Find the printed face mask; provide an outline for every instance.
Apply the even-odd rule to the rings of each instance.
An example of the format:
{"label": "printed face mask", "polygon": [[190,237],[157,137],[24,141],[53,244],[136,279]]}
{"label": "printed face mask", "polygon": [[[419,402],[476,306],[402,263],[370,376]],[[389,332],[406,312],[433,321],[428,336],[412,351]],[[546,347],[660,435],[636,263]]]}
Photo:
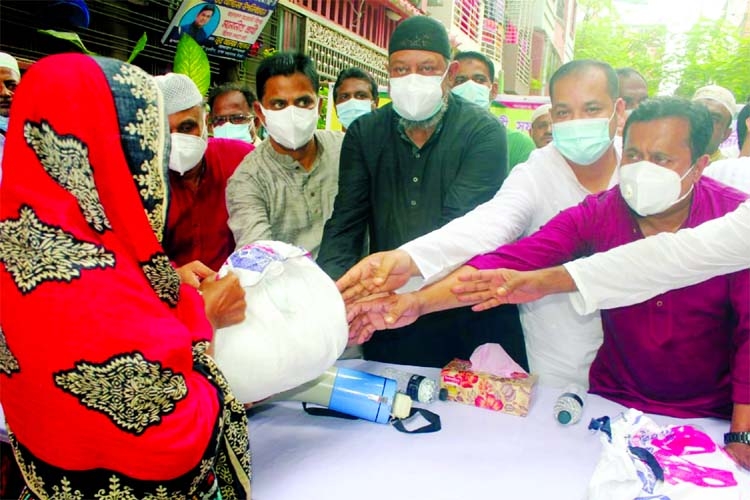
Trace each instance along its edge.
{"label": "printed face mask", "polygon": [[218,138],[235,139],[244,141],[249,143],[253,143],[253,137],[251,131],[252,124],[234,124],[228,122],[220,126],[214,128],[214,137]]}
{"label": "printed face mask", "polygon": [[681,177],[674,171],[647,161],[640,161],[635,163],[620,166],[619,175],[619,187],[621,194],[627,203],[635,212],[644,217],[663,212],[684,199],[692,192],[693,186],[682,196],[680,196],[681,182],[696,165],[691,166],[685,174]]}
{"label": "printed face mask", "polygon": [[288,149],[295,150],[300,148],[308,143],[313,138],[314,132],[317,126],[318,114],[317,105],[309,109],[291,105],[281,110],[267,110],[261,106],[264,117],[264,126],[270,136],[279,144]]}
{"label": "printed face mask", "polygon": [[207,148],[207,142],[205,138],[196,136],[191,134],[177,133],[171,133],[171,147],[169,163],[169,168],[174,171],[182,175],[199,164],[204,155]]}
{"label": "printed face mask", "polygon": [[468,101],[473,103],[483,108],[489,107],[490,103],[490,89],[484,85],[482,85],[471,80],[469,80],[452,88],[452,93],[461,97]]}
{"label": "printed face mask", "polygon": [[351,123],[359,117],[371,112],[373,101],[369,100],[357,99],[352,98],[340,104],[336,105],[336,110],[338,118],[342,125],[346,128],[350,127]]}
{"label": "printed face mask", "polygon": [[553,143],[558,150],[565,158],[578,165],[587,166],[594,163],[603,156],[613,141],[610,135],[610,123],[614,115],[614,111],[610,118],[598,118],[571,120],[552,124]]}
{"label": "printed face mask", "polygon": [[415,121],[422,121],[428,119],[437,113],[441,106],[443,97],[442,82],[447,71],[441,76],[427,76],[414,73],[402,77],[390,78],[390,94],[393,104],[393,108],[398,115],[408,120]]}

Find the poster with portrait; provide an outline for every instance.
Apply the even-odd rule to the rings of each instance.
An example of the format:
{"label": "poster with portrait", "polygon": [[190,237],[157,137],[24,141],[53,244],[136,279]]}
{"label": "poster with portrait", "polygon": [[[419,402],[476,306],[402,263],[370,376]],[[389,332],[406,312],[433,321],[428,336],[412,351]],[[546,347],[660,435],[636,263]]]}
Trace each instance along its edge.
{"label": "poster with portrait", "polygon": [[183,34],[187,34],[202,46],[207,54],[237,60],[241,60],[247,57],[249,51],[260,35],[263,28],[276,7],[278,0],[184,0],[175,14],[162,39],[162,43],[175,46]]}

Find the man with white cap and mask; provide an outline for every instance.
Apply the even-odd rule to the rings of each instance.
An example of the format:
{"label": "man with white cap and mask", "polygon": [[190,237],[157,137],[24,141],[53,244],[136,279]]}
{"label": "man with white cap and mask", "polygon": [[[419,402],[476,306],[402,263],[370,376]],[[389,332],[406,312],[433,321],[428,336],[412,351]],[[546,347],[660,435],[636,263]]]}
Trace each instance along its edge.
{"label": "man with white cap and mask", "polygon": [[531,126],[529,133],[537,148],[541,148],[552,142],[553,138],[552,133],[552,122],[550,114],[551,104],[543,104],[535,109],[531,117]]}
{"label": "man with white cap and mask", "polygon": [[717,85],[708,85],[698,89],[693,96],[692,100],[703,104],[708,108],[712,118],[713,124],[713,133],[707,149],[707,154],[709,154],[712,162],[728,158],[719,148],[720,144],[726,140],[731,133],[732,120],[736,110],[736,102],[735,98],[731,92],[725,88]]}
{"label": "man with white cap and mask", "polygon": [[228,218],[225,199],[225,192],[227,181],[244,157],[254,149],[253,145],[239,140],[207,138],[207,123],[203,97],[193,81],[185,75],[171,73],[155,77],[163,95],[171,133],[171,148],[169,164],[170,201],[166,233],[163,246],[169,258],[179,266],[198,260],[216,272],[236,246],[227,222]]}
{"label": "man with white cap and mask", "polygon": [[9,113],[10,107],[15,89],[20,79],[20,73],[18,64],[15,58],[5,52],[0,52],[0,164],[1,166],[5,140],[5,136],[8,127]]}

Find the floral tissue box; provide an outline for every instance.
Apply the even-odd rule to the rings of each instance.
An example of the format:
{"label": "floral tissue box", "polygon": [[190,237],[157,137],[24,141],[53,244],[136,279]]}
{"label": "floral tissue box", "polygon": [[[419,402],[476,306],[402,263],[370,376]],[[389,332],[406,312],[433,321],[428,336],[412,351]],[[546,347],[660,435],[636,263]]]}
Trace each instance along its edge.
{"label": "floral tissue box", "polygon": [[526,416],[529,410],[533,386],[537,380],[537,376],[524,373],[514,373],[509,377],[501,377],[487,373],[471,371],[471,364],[468,360],[454,359],[441,370],[441,388],[446,389],[447,395],[446,400],[454,401],[520,416]]}

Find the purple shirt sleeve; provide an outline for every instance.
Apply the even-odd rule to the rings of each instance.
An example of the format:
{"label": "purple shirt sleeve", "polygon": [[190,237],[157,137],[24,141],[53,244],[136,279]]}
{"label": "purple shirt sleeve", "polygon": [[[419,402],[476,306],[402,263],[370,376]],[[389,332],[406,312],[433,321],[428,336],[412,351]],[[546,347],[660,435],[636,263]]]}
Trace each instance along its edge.
{"label": "purple shirt sleeve", "polygon": [[730,283],[730,292],[733,309],[738,318],[733,338],[733,346],[735,350],[734,358],[731,365],[732,373],[732,399],[734,403],[743,404],[750,404],[750,279],[750,271],[743,271],[733,274]]}
{"label": "purple shirt sleeve", "polygon": [[489,253],[474,257],[466,264],[479,269],[493,269],[506,268],[524,271],[538,269],[558,265],[573,259],[592,253],[590,242],[593,236],[591,232],[592,224],[586,223],[592,218],[597,202],[597,196],[589,196],[580,204],[563,211],[550,220],[535,233],[510,244],[504,245]]}

